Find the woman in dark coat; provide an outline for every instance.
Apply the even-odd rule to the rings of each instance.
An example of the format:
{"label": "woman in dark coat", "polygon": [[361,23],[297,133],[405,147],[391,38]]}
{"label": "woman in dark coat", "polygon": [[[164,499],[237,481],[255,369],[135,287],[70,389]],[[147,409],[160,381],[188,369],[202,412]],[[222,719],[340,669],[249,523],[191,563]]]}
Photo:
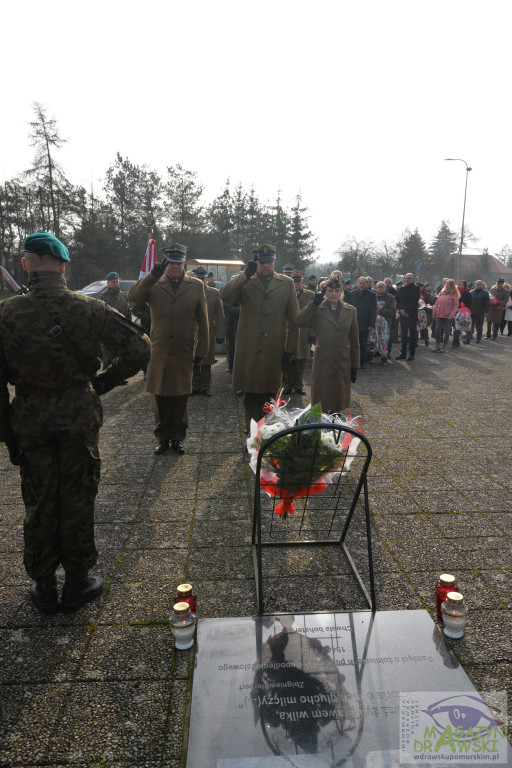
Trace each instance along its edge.
{"label": "woman in dark coat", "polygon": [[340,281],[336,278],[329,278],[325,286],[325,300],[319,295],[298,313],[297,324],[313,328],[316,334],[317,342],[313,363],[311,400],[313,404],[320,402],[323,411],[332,413],[339,412],[349,407],[350,403],[352,370],[360,367],[359,358],[359,335],[356,308],[342,301],[343,291]]}

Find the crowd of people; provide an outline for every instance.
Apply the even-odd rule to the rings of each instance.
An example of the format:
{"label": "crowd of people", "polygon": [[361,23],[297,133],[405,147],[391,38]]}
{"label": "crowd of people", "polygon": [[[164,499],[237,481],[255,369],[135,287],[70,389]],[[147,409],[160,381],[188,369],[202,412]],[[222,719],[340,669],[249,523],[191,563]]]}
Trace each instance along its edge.
{"label": "crowd of people", "polygon": [[[156,456],[171,450],[182,456],[188,427],[188,397],[194,395],[210,397],[211,367],[215,362],[215,346],[226,340],[226,357],[233,390],[243,396],[246,430],[263,416],[265,404],[279,391],[304,395],[305,362],[313,355],[312,403],[321,403],[323,412],[334,414],[350,407],[351,389],[359,371],[376,357],[386,366],[394,343],[401,345],[397,360],[414,361],[417,344],[435,338],[434,352],[446,352],[451,337],[452,349],[472,342],[481,343],[486,322],[486,338],[496,339],[499,333],[512,336],[512,302],[510,286],[502,278],[488,291],[484,282],[446,279],[432,291],[429,284],[416,282],[410,272],[395,285],[389,277],[375,283],[371,277],[360,276],[354,285],[337,269],[327,278],[306,277],[291,264],[276,272],[276,248],[268,243],[254,248],[250,261],[218,291],[213,276],[201,267],[186,272],[187,247],[177,242],[163,248],[162,260],[130,288],[127,296],[120,290],[118,273],[108,273],[106,288],[96,300],[67,289],[64,266],[71,260],[66,246],[50,233],[38,232],[25,239],[22,263],[29,276],[29,291],[0,303],[0,442],[5,442],[11,462],[20,467],[22,493],[26,511],[24,564],[33,581],[29,597],[40,612],[73,611],[101,594],[103,579],[88,574],[98,558],[94,538],[94,503],[100,476],[99,431],[102,421],[101,395],[143,370],[146,391],[154,395]],[[55,573],[61,564],[67,577],[59,603]],[[8,385],[15,387],[13,400]]]}

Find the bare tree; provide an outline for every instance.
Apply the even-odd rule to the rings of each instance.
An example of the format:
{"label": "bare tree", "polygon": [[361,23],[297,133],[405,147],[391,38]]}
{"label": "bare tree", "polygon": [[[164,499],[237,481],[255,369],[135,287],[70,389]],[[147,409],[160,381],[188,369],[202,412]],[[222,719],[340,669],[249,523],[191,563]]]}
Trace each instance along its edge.
{"label": "bare tree", "polygon": [[[56,161],[54,157],[55,150],[59,149],[68,141],[59,135],[55,118],[47,118],[47,111],[42,104],[35,102],[33,106],[35,116],[35,120],[30,122],[31,131],[29,135],[31,146],[35,147],[35,155],[32,167],[26,172],[27,176],[36,180],[40,191],[41,219],[48,226],[52,224],[54,234],[59,238],[60,232],[60,210],[62,202],[59,198],[66,196],[69,184],[61,167]],[[45,215],[44,208],[48,209]]]}

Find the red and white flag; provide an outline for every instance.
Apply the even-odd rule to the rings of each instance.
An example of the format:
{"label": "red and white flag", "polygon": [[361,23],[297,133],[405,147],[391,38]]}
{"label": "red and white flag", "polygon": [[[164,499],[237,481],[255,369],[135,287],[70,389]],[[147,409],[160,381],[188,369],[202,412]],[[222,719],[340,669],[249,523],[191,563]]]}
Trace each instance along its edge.
{"label": "red and white flag", "polygon": [[139,280],[140,279],[150,272],[153,267],[157,262],[156,243],[154,239],[150,238],[148,241],[143,263],[139,276]]}

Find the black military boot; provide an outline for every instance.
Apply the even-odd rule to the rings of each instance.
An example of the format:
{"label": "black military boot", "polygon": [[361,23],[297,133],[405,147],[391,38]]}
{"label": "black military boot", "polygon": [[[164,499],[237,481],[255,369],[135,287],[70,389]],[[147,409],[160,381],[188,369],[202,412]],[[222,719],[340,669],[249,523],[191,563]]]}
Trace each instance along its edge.
{"label": "black military boot", "polygon": [[104,579],[99,576],[88,576],[88,571],[80,572],[66,573],[66,580],[63,588],[61,600],[61,610],[66,613],[75,611],[87,603],[95,599],[103,591],[104,585]]}
{"label": "black military boot", "polygon": [[59,608],[56,581],[55,577],[46,581],[40,580],[33,582],[30,588],[30,598],[34,606],[43,614],[51,614],[56,612]]}

